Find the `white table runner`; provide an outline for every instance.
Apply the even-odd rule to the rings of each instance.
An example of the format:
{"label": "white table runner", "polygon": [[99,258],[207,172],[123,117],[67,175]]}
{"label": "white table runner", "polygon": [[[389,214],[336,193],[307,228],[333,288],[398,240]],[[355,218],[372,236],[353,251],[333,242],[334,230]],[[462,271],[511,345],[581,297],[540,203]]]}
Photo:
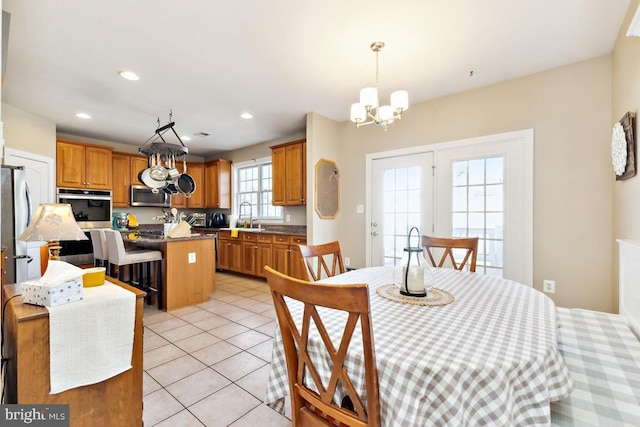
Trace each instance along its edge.
{"label": "white table runner", "polygon": [[134,335],[136,295],[116,285],[107,282],[101,286],[84,288],[83,300],[53,307],[48,307],[50,327],[50,372],[51,394],[56,394],[72,388],[97,383],[119,374],[131,368],[131,363]]}

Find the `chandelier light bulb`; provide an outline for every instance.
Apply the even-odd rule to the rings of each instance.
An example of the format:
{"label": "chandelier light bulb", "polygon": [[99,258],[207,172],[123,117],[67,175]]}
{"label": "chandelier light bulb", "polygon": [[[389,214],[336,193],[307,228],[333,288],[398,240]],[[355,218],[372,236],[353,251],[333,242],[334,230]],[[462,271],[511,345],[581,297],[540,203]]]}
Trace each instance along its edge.
{"label": "chandelier light bulb", "polygon": [[376,87],[365,87],[360,92],[360,103],[367,108],[372,109],[378,107],[378,95]]}
{"label": "chandelier light bulb", "polygon": [[391,105],[394,111],[402,113],[400,112],[407,110],[409,105],[408,102],[408,92],[405,90],[399,90],[392,93],[390,97]]}

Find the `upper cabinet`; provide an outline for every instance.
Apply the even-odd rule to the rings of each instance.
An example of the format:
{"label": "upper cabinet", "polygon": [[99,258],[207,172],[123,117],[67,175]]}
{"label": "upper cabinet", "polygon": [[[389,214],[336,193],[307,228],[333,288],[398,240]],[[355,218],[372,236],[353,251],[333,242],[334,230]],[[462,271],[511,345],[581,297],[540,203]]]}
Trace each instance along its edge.
{"label": "upper cabinet", "polygon": [[57,187],[91,189],[112,190],[112,149],[107,147],[90,145],[68,140],[58,139],[57,143],[56,166],[56,181]]}
{"label": "upper cabinet", "polygon": [[205,198],[204,202],[206,208],[214,208],[227,209],[231,208],[231,161],[220,159],[208,161],[205,165]]}
{"label": "upper cabinet", "polygon": [[132,185],[145,185],[139,179],[139,173],[149,167],[149,162],[147,157],[135,155],[136,156],[130,156],[131,169],[130,170],[131,177],[130,180]]}
{"label": "upper cabinet", "polygon": [[112,158],[112,177],[113,175],[112,204],[113,207],[125,207],[129,206],[129,197],[131,181],[131,155],[120,153],[113,153]]}
{"label": "upper cabinet", "polygon": [[206,186],[204,176],[205,167],[203,163],[193,163],[189,162],[187,165],[187,174],[192,177],[195,185],[195,189],[191,196],[186,199],[186,204],[188,208],[205,208],[205,196],[207,187]]}
{"label": "upper cabinet", "polygon": [[274,205],[289,206],[306,205],[306,141],[300,140],[271,147],[272,153],[272,170],[273,174],[272,203]]}

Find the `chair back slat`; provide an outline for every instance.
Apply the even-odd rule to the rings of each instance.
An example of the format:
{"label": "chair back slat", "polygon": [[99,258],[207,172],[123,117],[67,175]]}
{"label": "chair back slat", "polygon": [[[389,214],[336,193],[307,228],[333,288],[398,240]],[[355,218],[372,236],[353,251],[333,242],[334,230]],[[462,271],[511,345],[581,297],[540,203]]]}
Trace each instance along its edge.
{"label": "chair back slat", "polygon": [[306,266],[309,280],[313,282],[329,277],[344,273],[345,269],[339,242],[334,241],[328,243],[316,245],[299,245],[300,250]]}
{"label": "chair back slat", "polygon": [[[472,238],[446,238],[427,236],[422,235],[422,245],[432,266],[437,267],[443,267],[448,260],[453,268],[459,270],[463,270],[467,267],[470,272],[476,272],[478,237]],[[464,256],[460,262],[456,261],[454,254],[454,250],[465,251]],[[441,255],[438,257],[434,248],[442,251]]]}
{"label": "chair back slat", "polygon": [[[280,273],[267,266],[265,271],[273,299],[284,347],[290,388],[293,425],[326,425],[327,421],[332,419],[349,426],[379,426],[379,393],[374,351],[368,288],[366,284],[329,285],[299,280]],[[364,363],[365,398],[359,395],[345,365],[348,350],[356,338],[361,341]],[[326,365],[331,367],[330,375],[323,377],[309,353],[309,340],[313,325],[324,345]],[[346,318],[339,340],[334,338],[338,344],[336,348],[322,316],[328,314],[326,309],[337,310],[345,313]],[[295,300],[304,306],[300,323],[296,323],[286,302],[295,303],[289,300]],[[352,403],[353,409],[341,406],[341,402],[334,402],[338,385]],[[336,326],[332,324],[334,334]]]}

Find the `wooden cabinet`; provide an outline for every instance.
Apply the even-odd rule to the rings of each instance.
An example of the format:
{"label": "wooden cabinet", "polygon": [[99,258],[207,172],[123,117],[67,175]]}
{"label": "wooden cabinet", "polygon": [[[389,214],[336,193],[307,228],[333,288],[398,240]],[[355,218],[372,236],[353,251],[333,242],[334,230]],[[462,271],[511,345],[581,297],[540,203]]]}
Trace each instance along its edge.
{"label": "wooden cabinet", "polygon": [[148,167],[149,162],[147,157],[139,156],[130,156],[130,180],[132,185],[145,185],[138,178],[139,173]]}
{"label": "wooden cabinet", "polygon": [[231,232],[227,230],[218,232],[219,243],[218,246],[218,268],[238,272],[243,272],[242,261],[242,240],[238,237],[231,237]]}
{"label": "wooden cabinet", "polygon": [[242,233],[242,247],[243,273],[261,277],[265,277],[264,266],[272,263],[272,244],[274,236],[270,234],[256,233]]}
{"label": "wooden cabinet", "polygon": [[205,198],[206,188],[204,176],[205,167],[203,163],[187,163],[187,172],[193,179],[195,183],[195,191],[191,195],[191,197],[186,198],[186,206],[189,208],[205,208]]}
{"label": "wooden cabinet", "polygon": [[112,153],[112,207],[128,207],[130,202],[131,168],[131,155],[120,153]]}
{"label": "wooden cabinet", "polygon": [[58,139],[56,153],[56,183],[58,187],[108,190],[112,190],[112,150],[111,148],[80,143],[73,141]]}
{"label": "wooden cabinet", "polygon": [[308,280],[308,277],[302,256],[298,247],[301,244],[306,244],[306,238],[298,236],[276,235],[274,237],[272,263],[271,266],[276,270],[293,277],[305,280]]}
{"label": "wooden cabinet", "polygon": [[272,169],[273,173],[272,204],[275,205],[287,206],[306,205],[306,141],[302,140],[271,147],[272,153]]}
{"label": "wooden cabinet", "polygon": [[231,237],[231,230],[223,230],[218,233],[219,242],[218,259],[218,267],[223,270],[228,270],[265,278],[264,266],[269,265],[273,268],[286,274],[302,279],[307,280],[307,275],[303,260],[298,248],[299,244],[306,244],[306,237],[290,235],[273,234],[258,232],[244,232],[240,229],[238,237]]}
{"label": "wooden cabinet", "polygon": [[219,159],[205,163],[205,182],[204,186],[206,191],[204,203],[206,208],[214,208],[227,209],[231,208],[231,161]]}
{"label": "wooden cabinet", "polygon": [[20,285],[6,285],[2,290],[3,298],[7,302],[4,320],[3,356],[7,357],[6,375],[4,382],[5,404],[69,404],[69,427],[96,426],[141,426],[143,409],[143,304],[144,292],[111,278],[106,279],[132,292],[136,295],[134,334],[131,369],[101,382],[71,389],[55,394],[50,394],[49,312],[46,308],[23,303],[21,298],[12,298],[20,293]]}

